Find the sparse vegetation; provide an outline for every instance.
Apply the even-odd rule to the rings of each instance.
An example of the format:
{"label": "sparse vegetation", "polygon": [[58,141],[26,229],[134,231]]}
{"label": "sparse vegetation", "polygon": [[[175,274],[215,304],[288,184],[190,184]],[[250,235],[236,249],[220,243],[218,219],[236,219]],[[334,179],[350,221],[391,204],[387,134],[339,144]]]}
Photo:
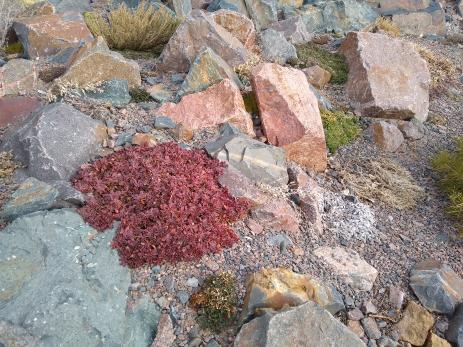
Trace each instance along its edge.
{"label": "sparse vegetation", "polygon": [[178,26],[179,21],[172,12],[162,5],[158,8],[146,1],[142,1],[136,9],[131,9],[124,3],[115,9],[111,10],[106,18],[96,12],[88,12],[84,14],[87,25],[94,36],[103,36],[110,47],[117,50],[148,51],[159,51],[162,46],[166,44]]}
{"label": "sparse vegetation", "polygon": [[143,88],[142,88],[136,87],[138,88],[133,88],[130,90],[130,94],[132,99],[131,101],[135,103],[146,102],[148,102],[152,100],[152,98],[150,94]]}
{"label": "sparse vegetation", "polygon": [[234,68],[234,69],[242,83],[247,86],[251,85],[250,84],[250,79],[252,70],[257,66],[263,62],[261,57],[259,55],[255,54],[251,54],[250,57],[245,63],[238,66]]}
{"label": "sparse vegetation", "polygon": [[393,37],[399,37],[401,34],[400,28],[395,24],[388,18],[384,17],[379,17],[376,21],[368,26],[363,30],[368,31],[375,33],[379,32],[383,32]]}
{"label": "sparse vegetation", "polygon": [[214,332],[218,333],[231,324],[235,315],[237,302],[236,287],[236,279],[232,274],[224,272],[217,275],[214,275],[206,279],[200,291],[191,296],[190,305],[198,311],[198,320],[202,327],[209,329]]}
{"label": "sparse vegetation", "polygon": [[11,177],[16,169],[22,167],[17,163],[14,160],[13,154],[10,152],[0,152],[0,179]]}
{"label": "sparse vegetation", "polygon": [[13,43],[5,46],[4,50],[5,54],[9,55],[10,54],[22,54],[23,52],[23,47],[20,41]]}
{"label": "sparse vegetation", "polygon": [[362,129],[358,122],[358,118],[352,114],[348,114],[342,111],[330,111],[322,108],[321,113],[325,133],[325,137],[327,145],[331,153],[335,153],[338,148],[351,142],[361,134]]}
{"label": "sparse vegetation", "polygon": [[432,88],[436,88],[440,86],[445,82],[457,75],[456,74],[456,67],[454,63],[449,59],[440,54],[431,51],[421,46],[416,46],[419,53],[426,61],[431,74]]}
{"label": "sparse vegetation", "polygon": [[396,163],[386,158],[381,158],[377,160],[359,159],[349,162],[342,173],[344,179],[352,188],[359,197],[368,201],[374,202],[378,200],[383,202],[391,207],[401,210],[409,209],[414,207],[418,201],[424,197],[424,190],[415,181],[408,170]]}
{"label": "sparse vegetation", "polygon": [[314,65],[318,65],[331,73],[332,77],[330,82],[334,84],[342,84],[346,83],[348,74],[348,67],[345,58],[342,54],[329,52],[328,50],[324,49],[313,43],[309,43],[296,46],[298,59],[291,64],[299,68],[306,68]]}
{"label": "sparse vegetation", "polygon": [[456,148],[454,152],[444,151],[437,154],[432,160],[433,167],[441,176],[439,184],[443,192],[447,194],[450,202],[447,211],[449,215],[453,217],[457,221],[462,232],[463,232],[463,137],[461,137],[456,140]]}

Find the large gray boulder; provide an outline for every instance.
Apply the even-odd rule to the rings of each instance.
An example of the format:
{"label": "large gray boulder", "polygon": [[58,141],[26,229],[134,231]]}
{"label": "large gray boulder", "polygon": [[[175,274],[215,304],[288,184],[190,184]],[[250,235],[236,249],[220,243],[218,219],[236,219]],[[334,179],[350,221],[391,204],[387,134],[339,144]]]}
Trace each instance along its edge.
{"label": "large gray boulder", "polygon": [[429,259],[417,264],[410,272],[410,285],[416,295],[419,299],[422,305],[431,311],[451,315],[454,311],[458,303],[463,301],[463,279],[455,273],[451,267],[444,263],[433,259]]}
{"label": "large gray boulder", "polygon": [[[133,346],[148,347],[153,339],[160,313],[159,309],[156,305],[145,299],[138,302],[133,309],[127,310],[127,293],[131,280],[130,270],[120,265],[117,252],[109,246],[116,230],[99,233],[87,225],[78,214],[70,210],[56,210],[51,212],[38,212],[18,218],[0,234],[0,281],[2,289],[0,294],[0,344],[9,347],[14,346],[11,341],[20,341],[25,339],[39,341],[36,346],[61,346],[65,347],[84,346]],[[10,324],[1,324],[2,320]]]}
{"label": "large gray boulder", "polygon": [[246,6],[250,17],[253,21],[257,30],[265,29],[272,23],[278,21],[277,4],[277,0],[245,0]]}
{"label": "large gray boulder", "polygon": [[205,146],[206,151],[213,157],[226,162],[232,167],[248,178],[257,183],[261,183],[274,186],[283,186],[287,184],[288,180],[288,175],[285,160],[285,154],[283,149],[269,145],[263,143],[252,139],[242,134],[231,134],[223,133],[219,138]]}
{"label": "large gray boulder", "polygon": [[296,48],[290,43],[289,43],[281,32],[269,28],[263,31],[260,36],[263,57],[268,61],[277,63],[284,64],[288,61],[297,59],[297,55]]}
{"label": "large gray boulder", "polygon": [[46,182],[57,180],[67,180],[72,177],[80,166],[97,155],[101,146],[101,143],[106,136],[106,130],[104,125],[77,110],[65,103],[55,103],[46,106],[37,112],[17,131],[8,138],[0,149],[13,151],[16,157],[26,168],[26,174]]}
{"label": "large gray boulder", "polygon": [[333,347],[366,347],[357,335],[332,316],[330,313],[313,302],[309,301],[303,305],[275,313],[267,313],[260,317],[256,318],[242,327],[234,343],[234,347],[280,347],[287,346],[310,347],[332,346]]}
{"label": "large gray boulder", "polygon": [[82,13],[91,10],[90,1],[88,0],[48,0],[50,3],[54,5],[57,12],[61,13],[63,12],[74,11]]}

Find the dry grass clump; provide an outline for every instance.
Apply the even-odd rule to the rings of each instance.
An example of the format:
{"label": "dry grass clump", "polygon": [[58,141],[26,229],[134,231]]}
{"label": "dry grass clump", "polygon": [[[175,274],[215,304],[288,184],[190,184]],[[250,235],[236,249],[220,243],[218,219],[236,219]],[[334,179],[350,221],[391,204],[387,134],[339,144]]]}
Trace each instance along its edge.
{"label": "dry grass clump", "polygon": [[237,298],[236,291],[236,279],[232,274],[225,272],[208,277],[205,281],[199,292],[193,294],[190,300],[190,305],[198,311],[198,320],[202,327],[218,333],[231,324],[236,313]]}
{"label": "dry grass clump", "polygon": [[258,55],[252,53],[247,61],[244,63],[235,67],[234,69],[242,83],[247,86],[251,85],[250,84],[250,79],[252,70],[263,62],[262,58]]}
{"label": "dry grass clump", "polygon": [[24,9],[24,5],[22,1],[18,0],[0,0],[0,47],[2,47],[5,43],[7,32],[15,17]]}
{"label": "dry grass clump", "polygon": [[342,176],[360,198],[373,202],[378,200],[383,202],[392,207],[402,210],[413,208],[424,196],[424,190],[416,184],[409,171],[389,159],[381,158],[379,160],[365,159],[357,159],[349,164],[347,169],[342,172]]}
{"label": "dry grass clump", "polygon": [[393,37],[399,37],[401,34],[400,28],[395,24],[388,18],[384,17],[379,17],[376,21],[366,27],[363,31],[367,31],[375,33],[379,32],[383,32]]}
{"label": "dry grass clump", "polygon": [[103,36],[110,47],[117,50],[125,50],[142,51],[159,50],[159,48],[166,44],[178,26],[179,21],[171,11],[161,4],[159,8],[143,0],[136,9],[132,10],[124,3],[115,9],[110,11],[107,18],[96,12],[88,12],[84,14],[87,25],[94,36]]}
{"label": "dry grass clump", "polygon": [[419,53],[426,61],[428,65],[431,75],[432,84],[432,88],[438,87],[455,76],[456,76],[456,67],[454,63],[449,59],[438,53],[429,50],[423,47],[418,45],[417,49]]}
{"label": "dry grass clump", "polygon": [[456,148],[454,152],[444,151],[437,154],[432,160],[433,167],[441,176],[439,183],[440,188],[448,195],[450,203],[447,209],[448,214],[454,218],[459,223],[462,233],[463,231],[463,137],[459,137],[456,142]]}

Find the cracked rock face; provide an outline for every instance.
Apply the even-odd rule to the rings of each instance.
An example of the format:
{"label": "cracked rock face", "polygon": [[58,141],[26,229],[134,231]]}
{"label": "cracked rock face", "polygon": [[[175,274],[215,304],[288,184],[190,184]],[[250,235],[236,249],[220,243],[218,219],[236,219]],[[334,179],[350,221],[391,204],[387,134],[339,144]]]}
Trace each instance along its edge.
{"label": "cracked rock face", "polygon": [[102,123],[91,118],[67,104],[55,103],[47,106],[37,112],[33,117],[8,139],[7,139],[1,150],[12,150],[16,157],[26,167],[26,174],[46,182],[57,180],[67,180],[73,176],[78,168],[98,154],[101,143],[106,136],[106,129]]}
{"label": "cracked rock face", "polygon": [[155,329],[160,313],[156,305],[141,299],[132,310],[126,311],[128,287],[131,281],[129,269],[119,265],[118,253],[109,246],[116,230],[100,233],[87,225],[78,214],[70,210],[55,210],[51,212],[39,212],[18,218],[0,234],[0,333],[0,343],[8,346],[15,341],[31,341],[29,346],[52,346],[148,346],[152,342]]}

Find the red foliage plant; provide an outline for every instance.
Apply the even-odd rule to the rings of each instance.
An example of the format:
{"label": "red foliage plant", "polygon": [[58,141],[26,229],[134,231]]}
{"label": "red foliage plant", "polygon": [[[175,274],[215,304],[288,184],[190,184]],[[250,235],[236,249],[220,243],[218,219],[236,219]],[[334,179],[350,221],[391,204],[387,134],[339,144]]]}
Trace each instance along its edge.
{"label": "red foliage plant", "polygon": [[118,232],[111,245],[118,251],[122,264],[134,268],[147,264],[196,260],[206,253],[216,253],[236,242],[238,237],[229,224],[242,218],[248,211],[249,205],[246,201],[232,197],[226,188],[220,186],[218,179],[225,167],[223,163],[209,157],[202,150],[184,150],[174,143],[165,143],[152,148],[144,147],[132,147],[120,151],[89,164],[83,165],[73,181],[75,188],[90,195],[86,203],[79,211],[83,218],[96,229],[102,231],[110,227],[115,219],[121,221]]}

